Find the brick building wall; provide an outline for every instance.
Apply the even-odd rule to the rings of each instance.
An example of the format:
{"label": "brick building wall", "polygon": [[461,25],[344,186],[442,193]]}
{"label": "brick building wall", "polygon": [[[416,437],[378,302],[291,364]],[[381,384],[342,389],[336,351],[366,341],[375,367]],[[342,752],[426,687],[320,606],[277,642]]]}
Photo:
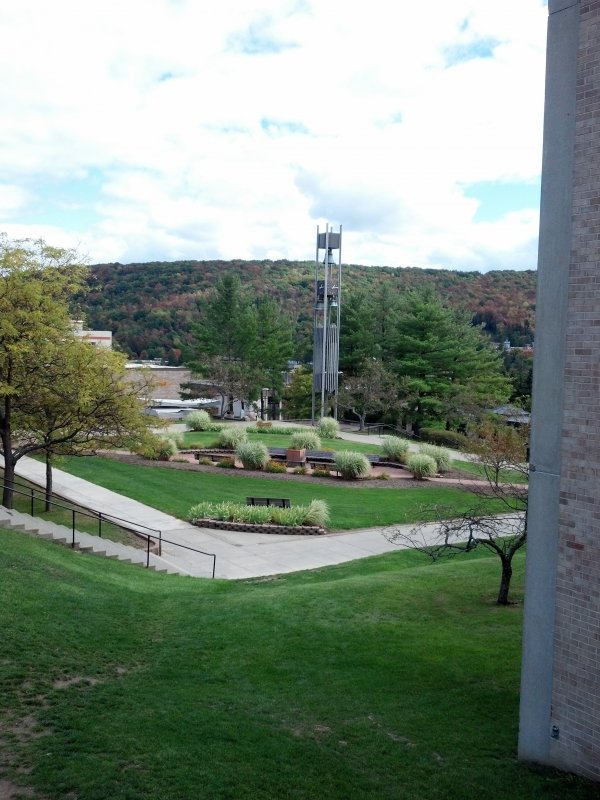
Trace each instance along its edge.
{"label": "brick building wall", "polygon": [[520,735],[520,757],[570,770],[600,782],[600,0],[549,0],[548,52],[538,287],[538,316],[532,429],[530,493]]}

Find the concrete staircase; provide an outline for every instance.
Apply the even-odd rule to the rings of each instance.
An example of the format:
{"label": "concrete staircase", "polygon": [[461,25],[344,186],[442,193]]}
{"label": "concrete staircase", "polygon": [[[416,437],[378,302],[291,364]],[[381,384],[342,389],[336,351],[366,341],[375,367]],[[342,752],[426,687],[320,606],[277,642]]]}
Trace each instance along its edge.
{"label": "concrete staircase", "polygon": [[[0,527],[22,532],[29,535],[48,540],[70,547],[74,537],[70,528],[20,512],[0,506]],[[75,530],[75,548],[79,551],[102,556],[146,568],[147,555],[145,550],[139,549],[106,539]],[[165,559],[150,552],[148,569],[158,572],[171,574],[188,575],[190,574],[170,563]]]}

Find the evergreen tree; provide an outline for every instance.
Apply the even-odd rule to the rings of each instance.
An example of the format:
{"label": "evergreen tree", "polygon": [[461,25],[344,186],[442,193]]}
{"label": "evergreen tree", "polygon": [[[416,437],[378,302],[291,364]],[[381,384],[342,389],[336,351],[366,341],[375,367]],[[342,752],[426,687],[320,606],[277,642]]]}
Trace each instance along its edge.
{"label": "evergreen tree", "polygon": [[456,426],[476,416],[480,410],[494,406],[506,400],[510,393],[509,382],[503,374],[500,355],[490,344],[481,330],[471,324],[468,315],[445,307],[430,288],[409,292],[401,301],[393,346],[395,373],[406,381],[406,389],[417,397],[404,412],[406,420],[414,426],[416,432],[426,423],[442,423],[448,427]]}

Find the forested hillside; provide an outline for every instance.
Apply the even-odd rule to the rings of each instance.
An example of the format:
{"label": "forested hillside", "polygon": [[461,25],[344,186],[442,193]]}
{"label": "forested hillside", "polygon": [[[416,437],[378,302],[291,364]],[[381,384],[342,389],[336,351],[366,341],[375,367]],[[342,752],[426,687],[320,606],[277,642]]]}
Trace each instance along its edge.
{"label": "forested hillside", "polygon": [[[294,320],[296,356],[301,361],[310,354],[314,269],[314,262],[233,260],[229,261],[191,261],[96,265],[92,267],[89,293],[82,303],[89,328],[112,330],[117,344],[130,356],[136,358],[163,358],[173,365],[181,364],[193,342],[192,325],[198,318],[196,300],[211,289],[219,277],[227,273],[233,273],[258,296],[269,296],[276,300]],[[412,287],[430,284],[448,305],[469,309],[475,323],[482,323],[495,342],[509,338],[514,346],[532,341],[534,324],[536,272],[532,271],[493,271],[485,273],[410,268],[368,267],[348,264],[343,269],[343,292],[348,293],[361,289],[378,292],[384,285],[391,293],[401,293]]]}

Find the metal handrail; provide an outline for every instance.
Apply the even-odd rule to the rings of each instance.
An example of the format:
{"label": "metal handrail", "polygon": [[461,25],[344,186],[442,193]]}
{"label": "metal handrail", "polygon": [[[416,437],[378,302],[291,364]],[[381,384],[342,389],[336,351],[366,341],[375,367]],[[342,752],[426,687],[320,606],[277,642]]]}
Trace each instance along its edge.
{"label": "metal handrail", "polygon": [[[135,534],[146,538],[146,568],[149,568],[150,554],[150,544],[153,538],[158,540],[158,557],[162,556],[162,546],[163,542],[211,557],[213,561],[211,578],[215,579],[216,565],[216,555],[163,538],[161,529],[155,529],[136,522],[90,509],[84,511],[79,508],[72,507],[79,504],[68,501],[70,505],[53,500],[47,500],[43,489],[34,487],[32,480],[29,486],[25,483],[16,484],[30,491],[25,492],[15,488],[15,482],[19,480],[18,475],[11,485],[2,480],[2,489],[9,487],[15,493],[26,497],[31,495],[31,516],[34,516],[34,499],[43,500],[52,506],[65,509],[72,513],[71,528],[72,536],[71,547],[75,548],[75,514],[98,520],[98,536],[102,539],[102,521],[115,524],[119,527]],[[154,536],[137,529],[142,528],[155,534]],[[42,496],[35,497],[35,492]]]}

